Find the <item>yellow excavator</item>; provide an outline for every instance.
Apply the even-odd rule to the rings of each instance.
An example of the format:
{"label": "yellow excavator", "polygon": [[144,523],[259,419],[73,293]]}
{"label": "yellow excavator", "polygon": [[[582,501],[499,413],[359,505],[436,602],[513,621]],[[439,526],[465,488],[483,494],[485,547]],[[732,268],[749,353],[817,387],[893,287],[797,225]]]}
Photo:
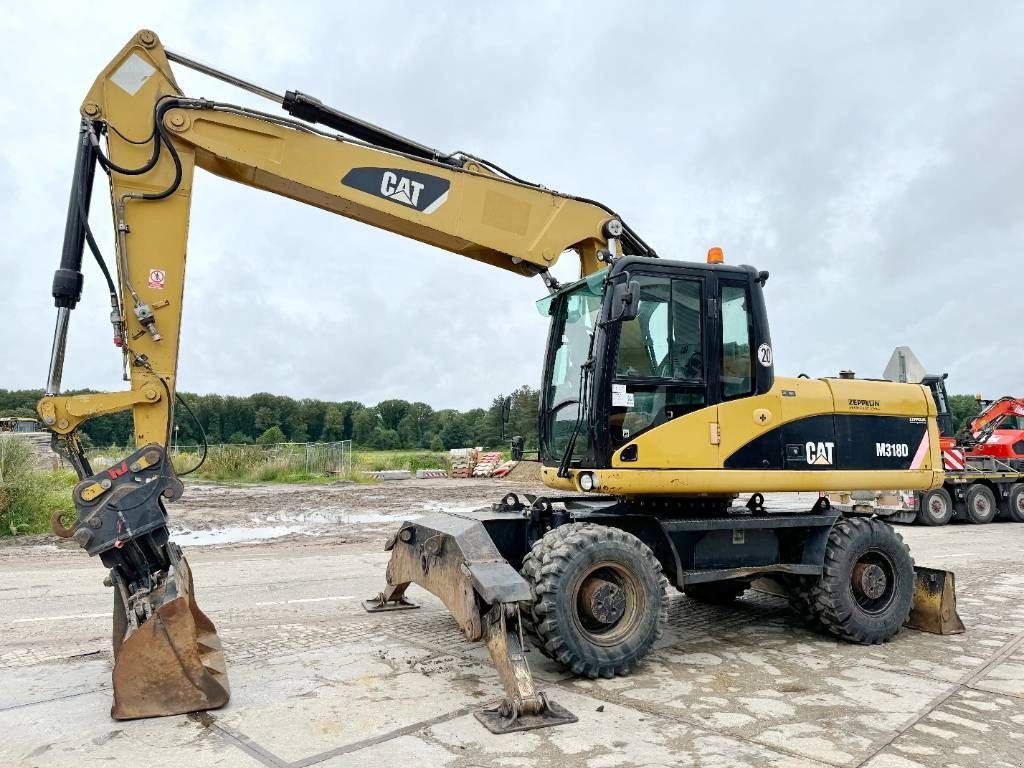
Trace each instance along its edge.
{"label": "yellow excavator", "polygon": [[[768,273],[726,263],[716,247],[701,262],[664,260],[608,206],[521,180],[478,156],[436,150],[341,112],[299,91],[272,92],[165,49],[153,31],[137,33],[98,75],[83,104],[62,257],[52,285],[57,317],[47,388],[37,411],[79,476],[73,521],[54,517],[54,530],[101,559],[114,593],[113,718],[126,719],[218,708],[230,697],[224,655],[215,627],[198,607],[186,558],[169,537],[165,504],[180,497],[184,488],[165,451],[176,403],[176,376],[185,276],[187,230],[195,168],[309,204],[523,276],[541,276],[548,292],[537,306],[551,322],[542,380],[539,428],[543,483],[560,493],[542,497],[514,494],[471,514],[434,514],[403,524],[386,545],[391,554],[384,591],[364,604],[371,612],[415,608],[405,589],[415,583],[442,599],[469,640],[485,639],[507,693],[477,716],[498,733],[569,722],[576,718],[536,689],[525,655],[527,634],[540,651],[580,675],[607,677],[629,673],[651,649],[665,621],[667,580],[695,600],[728,603],[765,576],[786,588],[796,606],[822,629],[857,643],[887,641],[908,620],[943,631],[955,615],[949,574],[917,575],[917,590],[932,597],[915,601],[915,568],[908,549],[892,528],[879,520],[840,516],[823,497],[809,510],[770,509],[763,492],[887,488],[924,490],[942,483],[935,404],[922,386],[867,381],[776,377],[763,292]],[[66,396],[59,393],[70,314],[81,297],[86,245],[106,278],[114,343],[122,358],[129,391]],[[137,450],[109,469],[93,472],[75,432],[87,419],[131,409]],[[231,83],[284,108],[270,113],[184,95],[176,83],[171,61]],[[96,167],[107,173],[116,234],[114,275],[87,225]],[[560,286],[548,270],[567,252],[580,258],[580,280]]]}

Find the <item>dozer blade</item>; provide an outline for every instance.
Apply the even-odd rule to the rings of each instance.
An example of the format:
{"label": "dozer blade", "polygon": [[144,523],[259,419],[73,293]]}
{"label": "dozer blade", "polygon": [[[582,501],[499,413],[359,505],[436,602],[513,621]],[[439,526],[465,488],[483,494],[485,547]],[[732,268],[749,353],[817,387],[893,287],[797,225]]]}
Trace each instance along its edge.
{"label": "dozer blade", "polygon": [[954,572],[915,566],[916,583],[913,608],[908,619],[905,623],[906,627],[940,635],[964,633],[965,628],[956,610],[955,580]]}
{"label": "dozer blade", "polygon": [[219,708],[227,703],[230,693],[222,646],[213,623],[196,605],[191,573],[183,556],[175,561],[161,594],[153,600],[163,603],[138,627],[115,646],[112,717],[121,720],[181,714]]}

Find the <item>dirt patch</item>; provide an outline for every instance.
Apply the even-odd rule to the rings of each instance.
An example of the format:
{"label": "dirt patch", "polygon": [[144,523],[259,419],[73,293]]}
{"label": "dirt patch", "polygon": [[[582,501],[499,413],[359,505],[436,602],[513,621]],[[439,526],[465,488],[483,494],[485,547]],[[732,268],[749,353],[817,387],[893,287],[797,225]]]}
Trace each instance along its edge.
{"label": "dirt patch", "polygon": [[509,473],[505,478],[506,481],[526,485],[542,486],[541,475],[541,466],[540,462],[530,461],[520,461]]}
{"label": "dirt patch", "polygon": [[[524,478],[418,479],[362,484],[341,483],[318,485],[263,484],[232,485],[187,481],[185,493],[180,500],[168,505],[169,524],[173,539],[184,547],[254,545],[262,547],[280,544],[295,545],[333,543],[382,542],[406,519],[413,519],[437,511],[466,511],[490,505],[510,491],[538,494],[547,492],[538,481],[530,481],[528,472]],[[36,535],[0,540],[0,549],[45,544],[55,545],[61,549],[77,549],[76,543],[49,535]]]}

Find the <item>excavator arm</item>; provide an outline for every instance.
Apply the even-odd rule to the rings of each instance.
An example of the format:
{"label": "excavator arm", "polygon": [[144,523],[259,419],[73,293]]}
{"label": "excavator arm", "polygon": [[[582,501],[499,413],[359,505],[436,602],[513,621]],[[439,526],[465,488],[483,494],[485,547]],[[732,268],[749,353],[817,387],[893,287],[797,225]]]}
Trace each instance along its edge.
{"label": "excavator arm", "polygon": [[[72,538],[109,568],[108,585],[114,587],[114,717],[127,719],[222,707],[229,695],[223,656],[213,623],[196,607],[190,570],[179,548],[169,540],[164,502],[178,498],[184,490],[165,451],[174,412],[190,206],[195,168],[317,207],[524,276],[541,275],[552,291],[558,286],[547,270],[568,250],[577,253],[585,276],[623,252],[652,256],[653,252],[605,206],[518,180],[485,161],[463,153],[444,154],[333,109],[301,93],[275,94],[165,50],[155,34],[144,29],[133,38],[98,76],[84,101],[63,253],[52,290],[58,314],[45,397],[38,403],[39,414],[54,434],[55,445],[74,465],[81,480],[74,492],[76,518],[68,525],[55,517],[54,531]],[[120,348],[129,391],[66,396],[59,394],[69,318],[82,293],[82,257],[87,244],[107,277],[114,342]],[[486,639],[509,695],[504,711],[547,725],[566,716],[534,689],[524,657],[515,595],[495,605],[473,635]],[[76,430],[89,418],[131,409],[137,450],[118,465],[94,475],[76,438]],[[174,78],[171,60],[231,82],[280,104],[288,114],[270,114],[230,104],[185,97]],[[96,166],[108,174],[116,238],[114,275],[108,270],[87,223]]]}
{"label": "excavator arm", "polygon": [[[68,312],[60,312],[46,395],[38,408],[45,423],[58,435],[70,435],[87,418],[131,408],[135,417],[137,445],[165,441],[170,414],[165,398],[173,396],[184,288],[188,221],[195,167],[522,275],[541,275],[550,282],[549,268],[569,249],[579,254],[583,276],[603,267],[602,250],[647,247],[624,231],[618,218],[604,206],[504,177],[481,160],[462,154],[444,155],[321,105],[317,100],[292,91],[283,97],[264,92],[300,116],[350,129],[369,140],[363,141],[320,130],[311,123],[183,95],[176,84],[166,53],[153,33],[142,30],[99,75],[82,106],[83,121],[62,267],[53,287],[59,310],[73,308],[80,294],[83,215],[87,212],[94,159],[108,172],[117,238],[117,275],[121,317],[113,319],[115,341],[123,347],[132,392],[58,398]],[[107,155],[99,147],[101,135],[106,135]]]}

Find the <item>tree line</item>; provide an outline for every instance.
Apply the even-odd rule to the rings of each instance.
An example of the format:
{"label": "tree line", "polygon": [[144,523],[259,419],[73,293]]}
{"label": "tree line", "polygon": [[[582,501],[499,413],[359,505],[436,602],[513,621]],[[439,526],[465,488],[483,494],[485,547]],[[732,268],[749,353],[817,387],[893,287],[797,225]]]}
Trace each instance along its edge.
{"label": "tree line", "polygon": [[[247,396],[180,394],[195,415],[195,421],[184,407],[175,408],[176,437],[180,445],[197,445],[203,440],[199,421],[209,443],[263,443],[353,440],[359,447],[375,449],[418,449],[441,450],[470,446],[498,447],[515,435],[524,436],[528,449],[537,447],[538,390],[524,385],[507,395],[497,395],[487,408],[435,410],[425,403],[390,398],[370,407],[355,401],[336,402],[259,393]],[[132,441],[131,413],[125,412],[92,419],[81,428],[85,441],[94,445],[129,445]],[[43,394],[41,390],[0,390],[0,416],[35,416],[35,404]],[[503,410],[509,415],[503,430]]]}
{"label": "tree line", "polygon": [[[298,399],[266,393],[238,396],[181,394],[206,432],[208,443],[263,443],[353,440],[359,447],[377,449],[418,449],[441,450],[469,446],[499,447],[513,435],[523,435],[528,450],[537,448],[538,390],[525,385],[508,394],[494,397],[489,407],[460,411],[452,409],[435,410],[425,403],[390,398],[370,407],[355,401],[332,402],[313,399]],[[130,411],[87,421],[80,432],[94,445],[129,445],[132,432]],[[36,416],[34,408],[43,390],[0,390],[0,416]],[[979,412],[979,404],[973,395],[949,395],[948,402],[957,432]],[[174,415],[179,445],[196,445],[202,441],[202,433],[184,408],[178,407]],[[509,419],[502,438],[502,412],[507,397]]]}

